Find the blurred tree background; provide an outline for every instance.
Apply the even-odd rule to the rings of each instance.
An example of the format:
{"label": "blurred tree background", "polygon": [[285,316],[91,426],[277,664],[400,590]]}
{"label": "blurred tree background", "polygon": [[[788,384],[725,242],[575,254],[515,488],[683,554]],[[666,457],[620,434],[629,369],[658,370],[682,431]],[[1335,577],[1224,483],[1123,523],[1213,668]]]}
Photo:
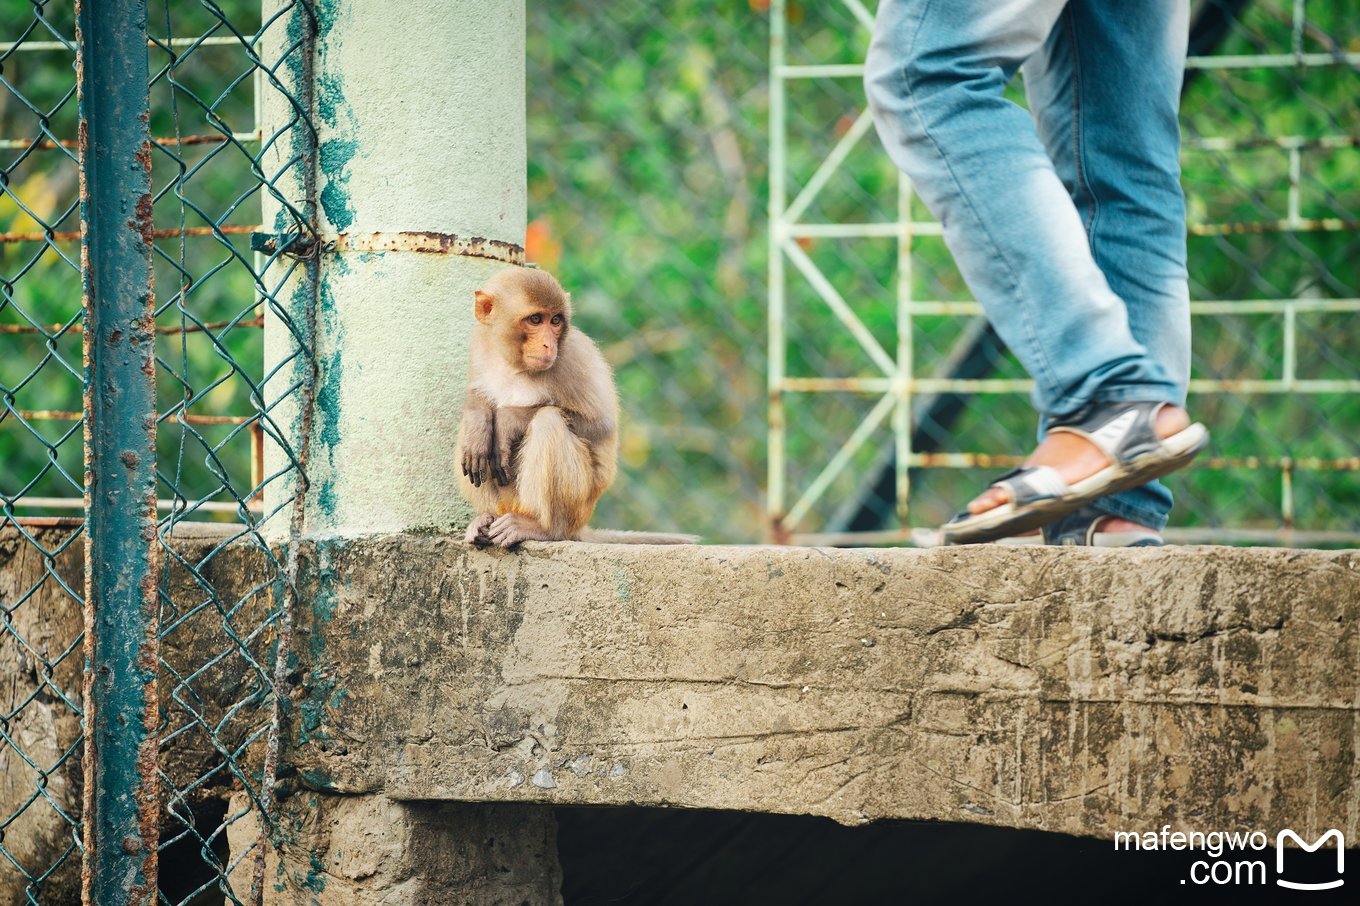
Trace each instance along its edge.
{"label": "blurred tree background", "polygon": [[[600,523],[684,526],[722,540],[764,538],[765,346],[768,175],[768,0],[733,3],[679,2],[660,8],[580,1],[530,7],[530,251],[578,294],[586,324],[609,344],[626,408],[624,478],[602,505]],[[1192,223],[1207,226],[1189,241],[1194,300],[1350,300],[1351,311],[1297,313],[1293,353],[1285,353],[1286,321],[1280,313],[1251,313],[1247,303],[1194,317],[1196,380],[1279,381],[1290,355],[1297,378],[1351,382],[1345,393],[1228,392],[1196,394],[1194,412],[1213,429],[1216,469],[1197,469],[1170,479],[1180,502],[1174,525],[1268,530],[1282,526],[1282,495],[1288,491],[1299,528],[1360,534],[1360,393],[1360,316],[1353,306],[1360,293],[1360,76],[1353,61],[1314,67],[1209,69],[1192,78],[1183,101],[1184,171]],[[1360,1],[1306,2],[1295,48],[1295,2],[1258,0],[1228,30],[1216,54],[1360,53]],[[896,346],[897,242],[892,238],[803,238],[798,243],[886,350]],[[864,108],[858,78],[825,78],[788,83],[787,194],[794,198]],[[872,365],[807,282],[789,266],[787,298],[788,374],[845,378],[874,374]],[[876,394],[787,394],[789,499],[806,488],[877,400]],[[891,222],[897,218],[897,176],[871,129],[801,218],[814,223]],[[869,35],[845,3],[788,3],[789,64],[854,63],[863,59]],[[1023,393],[976,396],[942,441],[943,450],[1022,455],[1034,433],[1034,416]],[[913,525],[943,522],[987,479],[983,470],[928,469],[914,476],[911,501]],[[940,239],[924,237],[912,244],[912,296],[920,300],[964,301],[971,298]],[[800,527],[817,532],[858,492],[893,441],[886,424],[871,439]],[[915,375],[935,375],[968,325],[969,317],[919,315],[911,325]],[[1295,208],[1300,226],[1280,229],[1290,212],[1290,156],[1278,140],[1300,139]],[[1281,469],[1263,465],[1286,458],[1325,460],[1327,470],[1297,469],[1286,490]],[[1025,376],[1008,356],[993,377]],[[912,217],[930,219],[917,201]]]}
{"label": "blurred tree background", "polygon": [[[656,4],[563,0],[528,4],[529,255],[572,290],[582,327],[598,340],[615,367],[625,411],[620,481],[601,503],[596,525],[697,531],[716,542],[767,538],[765,507],[769,0]],[[1185,176],[1194,224],[1244,224],[1240,232],[1208,232],[1190,238],[1192,296],[1197,300],[1356,300],[1360,295],[1360,77],[1354,64],[1209,70],[1196,77],[1184,98]],[[0,491],[6,499],[78,495],[82,458],[78,422],[32,416],[80,410],[77,172],[71,0],[0,0],[0,261]],[[1289,358],[1298,377],[1339,381],[1337,393],[1200,393],[1193,411],[1212,428],[1219,466],[1178,475],[1176,525],[1277,529],[1286,490],[1300,528],[1360,534],[1360,471],[1334,467],[1360,452],[1360,376],[1360,313],[1300,310],[1290,328],[1297,350],[1287,354],[1285,318],[1241,308],[1195,317],[1196,379],[1279,380]],[[221,235],[165,238],[157,261],[162,409],[172,414],[189,390],[196,413],[247,417],[253,410],[246,374],[262,371],[259,313],[244,232],[259,219],[259,194],[243,142],[174,143],[155,155],[156,223],[163,230],[214,225]],[[253,132],[254,92],[239,45],[199,45],[186,54],[153,88],[152,134],[163,137]],[[1292,0],[1256,0],[1216,51],[1221,54],[1360,53],[1360,0],[1308,0],[1298,48]],[[897,247],[894,239],[815,239],[799,243],[886,349],[896,345]],[[200,425],[206,446],[168,424],[160,442],[165,497],[173,486],[229,504],[252,487],[250,438],[234,424]],[[787,189],[794,196],[864,107],[858,78],[806,80],[790,87]],[[871,365],[807,283],[790,271],[788,297],[789,373],[810,376],[868,376]],[[789,399],[788,475],[793,497],[807,486],[876,400],[871,395],[817,394]],[[897,215],[897,174],[870,132],[804,216],[813,223],[892,221]],[[862,59],[868,35],[843,2],[789,3],[790,63],[853,63]],[[1023,394],[977,395],[945,441],[947,450],[1019,455],[1028,447],[1035,421]],[[911,522],[926,526],[947,517],[987,476],[976,470],[930,469],[914,476]],[[912,296],[949,302],[970,299],[940,240],[921,238],[913,246]],[[933,375],[970,321],[967,315],[914,317],[915,374]],[[852,497],[893,440],[885,425],[802,526],[817,531]],[[175,37],[230,36],[198,2],[151,0],[152,32]],[[260,26],[257,1],[220,0],[229,21],[247,34]],[[1295,471],[1287,488],[1275,460],[1325,459],[1331,469]],[[1289,153],[1280,138],[1303,138],[1291,201]],[[153,73],[171,60],[165,49],[152,48]],[[1280,228],[1292,206],[1305,227]],[[1022,377],[1009,359],[994,376]],[[18,506],[21,514],[76,512]]]}

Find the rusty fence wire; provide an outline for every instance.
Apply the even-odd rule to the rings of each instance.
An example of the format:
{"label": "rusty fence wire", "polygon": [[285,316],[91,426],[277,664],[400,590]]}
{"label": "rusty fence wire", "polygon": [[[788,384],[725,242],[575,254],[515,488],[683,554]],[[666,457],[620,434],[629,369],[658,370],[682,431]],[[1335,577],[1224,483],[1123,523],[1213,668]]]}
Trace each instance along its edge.
{"label": "rusty fence wire", "polygon": [[[9,680],[0,692],[0,881],[10,902],[36,902],[49,889],[67,898],[78,893],[81,828],[83,525],[80,519],[20,520],[23,499],[41,495],[70,499],[82,506],[82,328],[74,9],[25,4],[2,19],[8,32],[0,39],[0,259],[0,462],[4,463],[0,493],[0,606],[0,666]],[[42,73],[25,81],[25,70]]]}
{"label": "rusty fence wire", "polygon": [[[75,0],[0,0],[0,566],[0,667],[9,679],[0,702],[0,897],[7,902],[59,904],[80,901],[82,859],[95,867],[92,895],[100,903],[137,899],[131,876],[119,893],[99,886],[106,861],[134,854],[95,858],[87,844],[111,849],[82,819],[81,794],[138,796],[153,818],[153,837],[137,845],[159,857],[159,887],[145,894],[161,904],[257,901],[278,776],[279,690],[287,652],[286,606],[297,564],[289,559],[306,452],[289,445],[310,408],[314,222],[309,179],[315,146],[309,89],[316,15],[305,0],[150,2],[145,24],[117,5],[86,0],[79,25]],[[154,408],[126,419],[154,449],[154,535],[148,560],[158,569],[153,621],[155,715],[143,730],[160,751],[153,777],[144,765],[111,766],[142,772],[136,790],[108,790],[107,763],[82,760],[82,726],[103,715],[82,714],[87,490],[99,491],[100,450],[92,451],[93,485],[87,487],[82,393],[91,361],[99,375],[100,350],[85,346],[90,319],[82,302],[82,200],[88,203],[91,234],[102,226],[98,178],[87,179],[91,197],[82,199],[81,145],[100,111],[102,49],[94,43],[109,23],[130,47],[145,46],[146,85],[127,94],[142,99],[144,116],[127,119],[151,139],[139,157],[150,181],[150,207],[137,209],[147,267]],[[245,584],[218,575],[216,562],[227,545],[250,547],[256,567]],[[91,406],[122,392],[114,378],[92,389]],[[265,322],[274,336],[270,369],[264,367]],[[81,71],[92,78],[79,92]]]}

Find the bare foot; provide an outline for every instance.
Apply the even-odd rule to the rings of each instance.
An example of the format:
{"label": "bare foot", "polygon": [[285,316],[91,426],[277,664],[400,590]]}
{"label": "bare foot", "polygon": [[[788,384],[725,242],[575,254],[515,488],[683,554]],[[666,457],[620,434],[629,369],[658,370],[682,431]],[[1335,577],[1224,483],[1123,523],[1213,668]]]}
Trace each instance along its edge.
{"label": "bare foot", "polygon": [[[1093,475],[1111,463],[1106,454],[1085,438],[1066,432],[1050,433],[1024,462],[1025,466],[1052,466],[1068,485]],[[1184,407],[1167,405],[1157,413],[1154,429],[1159,438],[1165,438],[1184,430],[1191,423]],[[974,515],[985,512],[1008,501],[1010,495],[1004,488],[989,488],[968,504],[968,512]],[[1101,528],[1105,531],[1123,531],[1144,528],[1126,520],[1110,520]]]}
{"label": "bare foot", "polygon": [[496,519],[487,530],[487,536],[490,542],[507,549],[511,548],[524,541],[543,541],[552,540],[548,534],[535,519],[526,515],[514,513],[508,513]]}
{"label": "bare foot", "polygon": [[1161,535],[1157,530],[1123,518],[1111,516],[1100,522],[1096,534],[1127,532],[1152,532]]}

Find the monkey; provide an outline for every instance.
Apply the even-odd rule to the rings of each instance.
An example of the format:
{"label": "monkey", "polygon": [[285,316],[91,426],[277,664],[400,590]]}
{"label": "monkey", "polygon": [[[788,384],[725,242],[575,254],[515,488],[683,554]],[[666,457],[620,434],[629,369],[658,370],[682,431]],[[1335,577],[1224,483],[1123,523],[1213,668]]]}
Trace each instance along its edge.
{"label": "monkey", "polygon": [[467,392],[454,455],[462,469],[461,490],[479,513],[467,528],[467,543],[511,548],[523,541],[583,540],[620,543],[692,543],[696,537],[634,532],[593,531],[585,527],[601,495],[616,476],[619,409],[612,371],[592,340],[572,324],[571,299],[554,277],[539,269],[512,267],[494,274],[474,295],[475,324],[470,348]]}

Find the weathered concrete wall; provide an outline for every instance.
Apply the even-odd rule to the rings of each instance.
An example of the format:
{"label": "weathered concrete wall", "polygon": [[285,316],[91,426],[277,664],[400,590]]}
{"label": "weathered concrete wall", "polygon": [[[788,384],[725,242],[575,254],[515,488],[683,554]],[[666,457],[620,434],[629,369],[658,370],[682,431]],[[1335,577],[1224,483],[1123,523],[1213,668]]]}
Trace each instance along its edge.
{"label": "weathered concrete wall", "polygon": [[[0,638],[0,707],[8,740],[0,743],[0,820],[19,815],[4,831],[4,846],[31,877],[41,877],[71,845],[72,823],[80,819],[83,778],[79,742],[83,684],[82,615],[80,604],[64,587],[83,593],[85,543],[68,528],[27,529],[28,539],[8,526],[0,531],[0,600],[8,614]],[[174,695],[193,703],[205,721],[221,727],[222,744],[236,752],[266,717],[246,710],[226,719],[227,710],[242,699],[242,660],[220,654],[230,646],[222,631],[221,610],[197,606],[209,600],[207,592],[174,557],[168,557],[167,593],[178,605],[179,619],[163,624],[160,655],[173,669],[162,674],[159,697],[168,704]],[[272,602],[262,554],[240,545],[203,563],[205,555],[228,537],[220,527],[183,525],[176,547],[182,556],[199,566],[202,577],[234,607],[233,624],[237,629],[258,627]],[[160,765],[176,788],[187,791],[179,810],[196,811],[210,798],[225,798],[233,781],[228,773],[213,770],[222,757],[206,733],[177,731],[161,748]],[[79,901],[80,855],[75,851],[41,885],[43,903],[58,904]],[[28,881],[9,859],[0,859],[0,902],[27,902],[22,893]],[[247,642],[253,656],[264,663],[274,636],[267,630]],[[170,728],[179,729],[192,718],[172,703],[166,706]],[[242,752],[246,767],[257,766],[264,745],[257,743]],[[178,685],[182,677],[192,677],[187,686]],[[50,561],[39,548],[56,554]]]}
{"label": "weathered concrete wall", "polygon": [[[52,865],[68,847],[72,828],[56,809],[78,818],[83,785],[79,752],[64,758],[80,737],[80,717],[62,698],[80,705],[83,681],[83,654],[79,642],[83,622],[79,604],[60,587],[59,579],[83,589],[83,538],[63,547],[73,533],[69,530],[47,530],[34,532],[45,549],[57,555],[50,562],[12,528],[0,529],[0,600],[6,611],[4,628],[0,630],[0,714],[4,714],[5,741],[0,741],[0,821],[13,817],[38,789],[39,773],[28,762],[49,773],[45,788],[52,805],[39,800],[5,827],[3,842],[11,857],[35,875]],[[80,856],[69,857],[44,888],[59,902],[80,901]],[[27,880],[9,859],[0,858],[0,903],[21,903]]]}
{"label": "weathered concrete wall", "polygon": [[[456,903],[477,906],[544,906],[560,903],[561,873],[557,858],[555,824],[549,807],[511,804],[403,803],[379,795],[341,796],[304,792],[280,802],[281,847],[267,851],[264,901],[272,906],[443,906]],[[230,851],[246,852],[259,837],[254,813],[228,827]],[[249,890],[253,859],[241,863],[232,879],[234,889]],[[247,803],[239,796],[230,807],[233,814],[247,812]]]}
{"label": "weathered concrete wall", "polygon": [[294,757],[307,784],[337,792],[383,791],[396,798],[689,806],[818,814],[851,824],[885,817],[959,820],[1096,835],[1159,827],[1323,830],[1334,825],[1355,836],[1360,813],[1358,697],[1360,693],[1360,554],[1215,548],[1114,551],[980,547],[928,551],[542,545],[511,555],[473,551],[445,537],[394,537],[317,541],[304,555],[313,607],[298,622],[321,655],[303,679]]}
{"label": "weathered concrete wall", "polygon": [[[477,552],[444,535],[310,539],[301,550],[305,607],[297,615],[290,762],[297,767],[292,816],[396,811],[385,853],[409,838],[410,803],[500,801],[520,808],[550,804],[668,805],[826,815],[849,824],[887,817],[966,821],[1103,836],[1169,824],[1187,830],[1295,830],[1311,839],[1331,826],[1360,839],[1360,553],[1216,548],[1104,551],[986,547],[929,551],[536,544],[517,554]],[[358,868],[315,866],[301,852],[363,861],[357,851],[331,853],[322,824],[295,832],[284,852],[285,891],[306,890],[307,870],[322,871],[336,896],[361,882],[386,891],[430,874],[419,862],[381,857],[370,882]],[[13,612],[14,625],[50,649],[79,632],[75,602],[52,586]],[[260,553],[235,545],[213,557],[208,576],[225,600],[262,587]],[[47,714],[36,697],[9,732],[51,758],[74,738],[75,724]],[[8,602],[42,578],[45,566],[11,535],[0,537],[0,597]],[[202,663],[222,638],[211,609],[162,648],[173,663]],[[36,678],[12,642],[1,649],[11,708],[30,694]],[[201,771],[213,753],[177,745],[162,760],[177,784]],[[0,788],[9,804],[32,789],[34,771],[9,755],[0,765]],[[24,826],[32,852],[61,845],[62,824],[42,809]],[[48,790],[78,803],[79,764],[72,759],[48,781]],[[555,865],[523,853],[527,884],[553,874]],[[82,565],[76,552],[59,561],[58,572],[78,587]],[[219,539],[185,537],[178,542],[193,561]],[[172,574],[175,600],[195,601],[197,586]],[[213,676],[200,688],[219,691],[232,702],[232,678]],[[421,805],[455,826],[473,813]],[[441,870],[453,884],[482,854]],[[63,688],[80,688],[74,662],[56,678]]]}

